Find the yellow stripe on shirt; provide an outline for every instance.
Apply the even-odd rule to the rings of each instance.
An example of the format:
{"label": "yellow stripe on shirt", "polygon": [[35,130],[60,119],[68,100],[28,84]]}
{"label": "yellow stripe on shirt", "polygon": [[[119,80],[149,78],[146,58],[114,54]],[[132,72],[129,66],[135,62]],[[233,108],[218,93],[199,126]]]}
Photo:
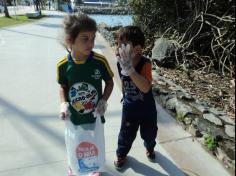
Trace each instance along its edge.
{"label": "yellow stripe on shirt", "polygon": [[66,56],[60,60],[57,64],[57,68],[58,67],[66,62],[67,62],[68,58],[67,60],[67,56]]}
{"label": "yellow stripe on shirt", "polygon": [[110,76],[113,77],[114,75],[108,63],[108,62],[104,56],[94,52],[94,59],[101,61],[102,61],[107,69]]}
{"label": "yellow stripe on shirt", "polygon": [[67,56],[64,57],[64,58],[60,60],[57,64],[57,81],[59,81],[59,67],[68,61]]}

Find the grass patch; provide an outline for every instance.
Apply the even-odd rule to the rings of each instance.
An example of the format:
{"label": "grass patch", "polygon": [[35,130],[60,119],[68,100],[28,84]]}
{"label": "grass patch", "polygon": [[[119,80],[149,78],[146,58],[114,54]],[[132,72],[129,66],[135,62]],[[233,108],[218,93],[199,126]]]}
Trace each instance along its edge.
{"label": "grass patch", "polygon": [[177,113],[176,116],[177,121],[182,122],[184,122],[185,117],[184,116],[182,113]]}
{"label": "grass patch", "polygon": [[4,17],[0,17],[0,28],[3,27],[15,25],[26,23],[30,22],[34,22],[36,20],[32,19],[29,19],[27,16],[23,15],[19,15],[15,16],[11,16],[11,18]]}
{"label": "grass patch", "polygon": [[206,132],[205,132],[203,136],[204,140],[204,143],[210,151],[214,151],[216,149],[217,145],[216,139],[214,138],[212,134],[208,131]]}

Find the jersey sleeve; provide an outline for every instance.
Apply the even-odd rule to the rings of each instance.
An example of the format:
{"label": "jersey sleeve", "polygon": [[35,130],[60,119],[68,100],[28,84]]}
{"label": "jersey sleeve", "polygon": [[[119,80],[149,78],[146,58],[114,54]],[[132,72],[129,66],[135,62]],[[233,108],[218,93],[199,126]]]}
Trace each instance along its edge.
{"label": "jersey sleeve", "polygon": [[68,81],[67,82],[66,71],[67,59],[65,58],[63,59],[57,63],[57,81],[58,83],[63,85],[67,85]]}
{"label": "jersey sleeve", "polygon": [[147,62],[148,63],[145,63],[141,71],[141,75],[145,78],[151,83],[152,81],[152,67],[151,63]]}
{"label": "jersey sleeve", "polygon": [[114,77],[114,73],[113,73],[107,60],[105,58],[102,63],[102,76],[104,81],[106,81],[110,80]]}
{"label": "jersey sleeve", "polygon": [[114,75],[106,58],[102,55],[94,52],[94,58],[100,62],[101,66],[102,79],[105,81],[111,80],[114,76]]}

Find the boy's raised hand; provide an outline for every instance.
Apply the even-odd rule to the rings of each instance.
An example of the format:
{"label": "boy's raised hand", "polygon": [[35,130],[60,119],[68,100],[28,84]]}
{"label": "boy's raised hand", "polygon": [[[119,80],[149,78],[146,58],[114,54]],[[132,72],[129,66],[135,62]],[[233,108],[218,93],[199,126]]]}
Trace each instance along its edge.
{"label": "boy's raised hand", "polygon": [[129,76],[136,71],[135,70],[134,67],[133,69],[131,54],[131,50],[130,52],[131,46],[128,44],[125,46],[123,43],[120,49],[119,47],[119,56],[117,56],[118,61],[122,69],[121,72],[124,76]]}

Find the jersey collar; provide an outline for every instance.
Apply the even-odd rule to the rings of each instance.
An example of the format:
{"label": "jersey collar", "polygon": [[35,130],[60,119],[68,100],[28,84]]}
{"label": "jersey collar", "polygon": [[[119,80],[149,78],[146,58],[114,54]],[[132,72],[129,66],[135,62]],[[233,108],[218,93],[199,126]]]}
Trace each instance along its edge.
{"label": "jersey collar", "polygon": [[76,62],[74,61],[71,55],[71,52],[70,54],[69,52],[67,57],[69,62],[76,64],[84,64],[89,62],[93,60],[93,53],[92,51],[85,62],[84,61],[80,61]]}

